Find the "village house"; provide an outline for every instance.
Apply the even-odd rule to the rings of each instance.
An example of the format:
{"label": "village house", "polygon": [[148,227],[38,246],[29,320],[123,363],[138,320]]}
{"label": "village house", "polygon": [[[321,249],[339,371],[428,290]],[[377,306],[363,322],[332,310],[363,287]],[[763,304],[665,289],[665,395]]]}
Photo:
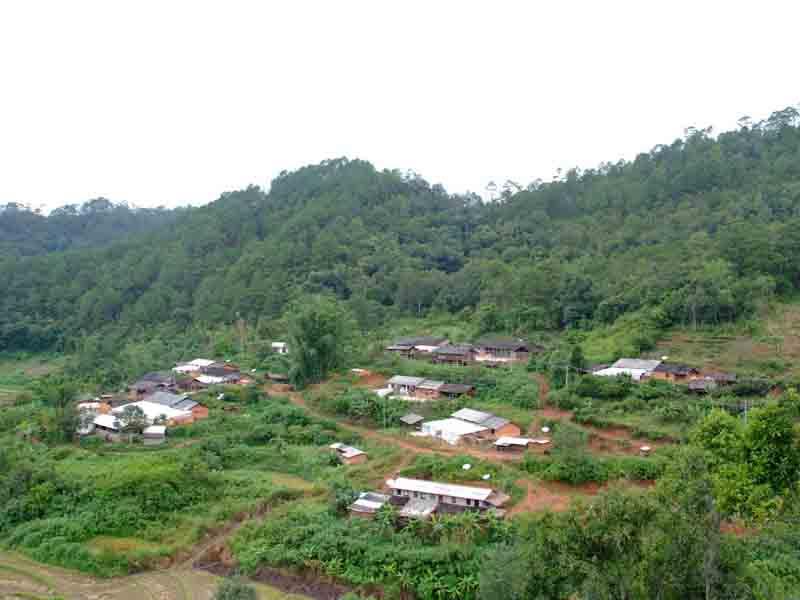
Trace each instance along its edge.
{"label": "village house", "polygon": [[164,392],[157,392],[144,398],[147,401],[180,411],[190,411],[194,420],[200,420],[209,417],[209,409],[205,406],[199,403],[187,395],[181,395]]}
{"label": "village house", "polygon": [[288,347],[286,342],[271,342],[271,349],[273,353],[280,354],[288,354]]}
{"label": "village house", "polygon": [[168,390],[175,389],[176,385],[176,380],[174,374],[169,372],[152,372],[146,374],[128,388],[129,394],[129,399],[135,400],[144,396],[160,390]]}
{"label": "village house", "polygon": [[396,375],[387,381],[387,385],[394,394],[405,397],[413,397],[415,394],[418,386],[426,380],[420,377],[415,377]]}
{"label": "village house", "polygon": [[690,366],[676,363],[660,362],[649,375],[650,378],[657,380],[665,381],[673,383],[686,383],[700,377],[700,370]]}
{"label": "village house", "polygon": [[361,492],[358,497],[348,508],[351,516],[363,518],[373,518],[381,508],[389,502],[391,498],[387,495],[376,492]]}
{"label": "village house", "polygon": [[446,345],[436,348],[431,354],[431,361],[438,364],[446,364],[462,366],[466,366],[474,362],[475,356],[475,351],[472,345],[464,344],[460,345]]}
{"label": "village house", "polygon": [[425,436],[441,439],[452,445],[458,445],[466,441],[475,443],[481,439],[481,435],[489,430],[485,427],[456,418],[449,418],[425,422],[421,426],[421,431]]}
{"label": "village house", "polygon": [[441,512],[445,513],[460,512],[467,510],[485,511],[490,510],[502,515],[501,507],[509,500],[509,496],[488,488],[461,485],[398,477],[385,481],[392,494],[391,499],[392,504],[402,507],[399,512],[399,517],[412,518],[426,518],[435,513]]}
{"label": "village house", "polygon": [[350,465],[360,464],[366,462],[368,456],[366,453],[359,449],[337,442],[330,445],[329,448],[335,452],[343,464]]}
{"label": "village house", "polygon": [[172,370],[177,373],[200,374],[207,368],[215,364],[216,360],[199,358],[188,362],[176,365]]}
{"label": "village house", "polygon": [[630,359],[623,358],[618,360],[609,367],[594,372],[594,376],[601,376],[605,377],[614,376],[630,376],[634,381],[638,381],[648,376],[661,364],[661,360]]}
{"label": "village house", "polygon": [[241,373],[237,370],[227,368],[223,366],[215,366],[204,369],[203,373],[194,377],[194,381],[201,387],[207,387],[213,385],[217,385],[234,384],[238,383],[241,377]]}
{"label": "village house", "polygon": [[537,353],[543,351],[543,348],[530,344],[523,340],[519,339],[484,338],[477,341],[474,345],[475,352],[474,361],[489,366],[497,366],[506,364],[523,363],[529,360],[531,353]]}
{"label": "village house", "polygon": [[386,353],[396,354],[406,358],[413,358],[416,354],[429,355],[439,347],[449,342],[446,338],[439,336],[423,336],[419,337],[406,337],[395,340],[395,342],[385,348]]}
{"label": "village house", "polygon": [[163,404],[146,400],[140,400],[114,408],[111,415],[100,415],[97,417],[112,416],[118,420],[123,413],[126,407],[131,406],[138,407],[143,413],[148,424],[153,424],[157,422],[171,426],[193,423],[195,419],[191,410],[185,410],[176,408]]}
{"label": "village house", "polygon": [[454,418],[480,426],[486,429],[491,436],[496,437],[502,437],[506,436],[513,437],[521,435],[520,427],[512,423],[507,419],[488,413],[467,408],[464,408],[450,415]]}
{"label": "village house", "polygon": [[445,385],[444,381],[424,380],[416,387],[414,395],[416,399],[423,401],[434,400],[439,397],[441,387]]}
{"label": "village house", "polygon": [[446,383],[439,388],[439,393],[440,397],[449,398],[447,399],[457,398],[464,395],[470,396],[474,395],[475,390],[474,386],[465,384],[454,384]]}
{"label": "village house", "polygon": [[98,414],[94,419],[92,423],[79,433],[83,435],[93,434],[98,437],[106,441],[121,441],[122,432],[121,434],[122,425],[114,414]]}
{"label": "village house", "polygon": [[737,378],[735,374],[714,372],[700,374],[698,378],[694,379],[688,383],[688,391],[703,394],[713,392],[721,386],[730,385],[736,382]]}

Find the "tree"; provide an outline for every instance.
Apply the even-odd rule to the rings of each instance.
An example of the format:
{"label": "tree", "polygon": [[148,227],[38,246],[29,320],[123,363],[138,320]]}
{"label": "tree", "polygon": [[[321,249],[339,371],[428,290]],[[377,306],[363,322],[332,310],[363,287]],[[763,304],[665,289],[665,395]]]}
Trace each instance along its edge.
{"label": "tree", "polygon": [[521,548],[505,544],[500,544],[484,554],[481,563],[481,568],[479,580],[479,591],[478,596],[480,600],[524,600],[529,597],[526,592],[529,578],[526,562]]}
{"label": "tree", "polygon": [[221,581],[213,597],[213,600],[257,600],[258,596],[255,588],[238,578],[226,578]]}
{"label": "tree", "polygon": [[119,425],[121,431],[128,434],[130,443],[134,434],[141,433],[143,429],[147,427],[148,423],[145,413],[140,407],[133,405],[126,405],[116,421]]}
{"label": "tree", "polygon": [[745,445],[746,459],[751,469],[756,482],[770,485],[773,491],[779,494],[793,487],[797,482],[800,475],[800,446],[787,410],[779,406],[773,405],[751,411],[745,435]]}
{"label": "tree", "polygon": [[294,305],[289,328],[289,335],[291,352],[289,356],[291,364],[290,378],[293,383],[301,388],[311,383],[319,382],[326,378],[330,372],[344,366],[351,350],[351,341],[355,327],[352,318],[340,302],[325,296],[314,296]]}

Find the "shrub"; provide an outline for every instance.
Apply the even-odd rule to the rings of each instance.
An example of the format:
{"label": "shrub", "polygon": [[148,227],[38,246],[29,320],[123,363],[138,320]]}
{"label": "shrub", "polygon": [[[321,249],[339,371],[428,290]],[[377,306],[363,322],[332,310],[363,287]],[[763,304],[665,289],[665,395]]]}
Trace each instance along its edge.
{"label": "shrub", "polygon": [[219,585],[213,597],[213,600],[257,600],[257,595],[256,591],[253,587],[242,580],[234,578],[235,579],[224,579]]}

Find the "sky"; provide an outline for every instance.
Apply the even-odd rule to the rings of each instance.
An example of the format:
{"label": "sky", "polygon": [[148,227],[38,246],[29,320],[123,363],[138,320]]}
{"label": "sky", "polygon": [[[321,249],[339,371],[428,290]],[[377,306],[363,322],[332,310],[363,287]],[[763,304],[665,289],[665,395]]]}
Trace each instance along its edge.
{"label": "sky", "polygon": [[378,168],[412,170],[453,192],[484,192],[488,182],[550,180],[559,168],[594,167],[603,162],[629,158],[680,137],[688,126],[732,129],[740,117],[766,118],[771,112],[800,103],[797,69],[800,2],[787,1],[528,1],[289,1],[5,0],[0,5],[0,203],[17,202],[48,209],[101,196],[139,206],[204,205],[224,192],[255,184],[266,187],[279,172],[341,156],[369,160]]}

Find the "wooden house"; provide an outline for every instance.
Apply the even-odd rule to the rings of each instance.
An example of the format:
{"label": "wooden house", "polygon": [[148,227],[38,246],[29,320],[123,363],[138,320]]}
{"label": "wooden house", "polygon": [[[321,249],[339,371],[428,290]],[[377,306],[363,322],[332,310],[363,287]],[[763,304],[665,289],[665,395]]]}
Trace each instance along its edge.
{"label": "wooden house", "polygon": [[414,395],[418,400],[425,401],[434,400],[440,397],[440,388],[446,384],[442,381],[428,380],[427,379],[423,381],[416,387]]}
{"label": "wooden house", "polygon": [[449,364],[453,365],[466,366],[474,362],[475,358],[475,350],[473,346],[468,344],[456,345],[448,345],[437,347],[431,354],[431,358],[432,362],[440,364]]}
{"label": "wooden house", "polygon": [[508,364],[523,363],[528,361],[532,353],[537,353],[543,351],[541,347],[527,343],[526,341],[519,339],[484,338],[475,342],[475,361],[488,366],[496,366]]}
{"label": "wooden house", "polygon": [[681,364],[666,362],[661,362],[650,372],[649,377],[656,380],[666,381],[672,383],[686,383],[700,377],[700,371],[696,368]]}
{"label": "wooden house", "polygon": [[439,396],[445,398],[457,398],[461,396],[473,396],[475,391],[474,386],[465,384],[456,384],[446,383],[439,388]]}
{"label": "wooden house", "polygon": [[396,354],[406,358],[413,358],[421,355],[425,356],[429,355],[437,348],[447,343],[447,339],[440,336],[419,336],[415,337],[406,337],[397,339],[390,345],[385,348],[386,353]]}

